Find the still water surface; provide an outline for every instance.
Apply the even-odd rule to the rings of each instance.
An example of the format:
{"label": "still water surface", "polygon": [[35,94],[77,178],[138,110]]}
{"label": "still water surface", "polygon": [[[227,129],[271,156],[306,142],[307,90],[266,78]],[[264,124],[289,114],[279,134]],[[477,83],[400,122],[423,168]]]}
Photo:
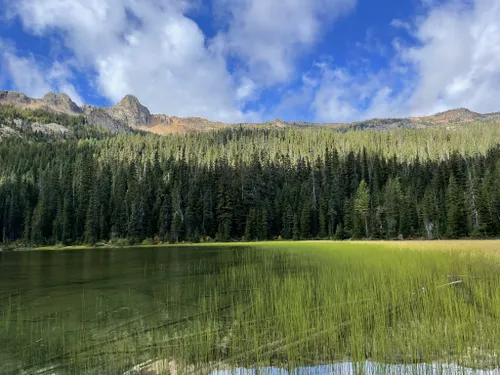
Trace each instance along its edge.
{"label": "still water surface", "polygon": [[[415,293],[406,293],[393,311],[382,305],[381,314],[375,314],[379,302],[395,298],[382,295],[403,282],[417,287],[431,267],[427,265],[416,266],[414,275],[395,276],[398,266],[384,274],[363,254],[357,258],[341,255],[329,266],[321,272],[298,256],[271,249],[229,247],[190,247],[95,249],[80,251],[51,251],[0,253],[0,374],[36,373],[42,374],[123,374],[141,363],[153,360],[175,359],[185,365],[178,368],[179,373],[193,373],[192,364],[203,364],[196,371],[207,374],[227,374],[231,368],[239,374],[269,373],[316,374],[375,374],[379,373],[486,374],[500,373],[493,369],[475,370],[455,365],[433,365],[433,356],[410,349],[411,362],[425,361],[432,364],[380,365],[380,359],[355,365],[347,357],[365,358],[369,350],[374,356],[381,353],[393,363],[405,359],[403,348],[406,332],[417,332],[420,328],[403,319],[419,314],[426,319],[426,300],[416,300]],[[441,289],[434,298],[462,298],[465,292]],[[462,328],[474,338],[477,320],[470,322],[460,316],[471,328]],[[400,340],[402,347],[385,337],[398,327],[403,331],[391,340]],[[495,344],[495,336],[487,330],[481,342]],[[440,264],[437,258],[429,261],[435,268],[436,275],[451,271],[439,269]],[[460,300],[457,306],[467,313],[473,307],[469,302]],[[420,255],[404,262],[425,262]],[[442,267],[457,267],[444,260]],[[267,367],[253,367],[257,363],[267,363]],[[488,281],[488,285],[495,285],[496,278]],[[491,354],[482,356],[497,361]],[[153,370],[144,367],[143,374]],[[396,263],[401,260],[389,255]],[[471,350],[463,346],[464,354]],[[400,306],[409,311],[397,310]]]}
{"label": "still water surface", "polygon": [[[127,335],[138,328],[134,319],[140,319],[140,329],[144,331],[168,324],[186,324],[181,320],[197,314],[200,310],[199,297],[208,293],[213,286],[205,281],[213,278],[220,269],[221,251],[234,254],[236,249],[226,248],[222,249],[189,247],[157,248],[93,249],[82,251],[45,251],[0,253],[0,306],[2,310],[0,317],[3,326],[0,330],[0,374],[10,373],[20,367],[31,368],[44,367],[61,362],[72,363],[71,356],[77,353],[83,357],[79,361],[86,364],[85,351],[103,350],[111,345],[100,344],[120,338],[120,334]],[[128,365],[127,357],[116,362],[124,368]],[[118,351],[114,357],[122,356]]]}

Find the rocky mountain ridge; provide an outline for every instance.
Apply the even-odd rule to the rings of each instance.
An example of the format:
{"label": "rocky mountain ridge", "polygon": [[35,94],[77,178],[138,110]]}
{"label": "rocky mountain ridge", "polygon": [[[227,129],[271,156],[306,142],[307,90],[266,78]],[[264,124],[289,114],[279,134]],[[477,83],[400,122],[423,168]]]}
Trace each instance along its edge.
{"label": "rocky mountain ridge", "polygon": [[68,115],[79,115],[84,116],[88,124],[97,125],[114,132],[125,133],[130,132],[134,129],[147,131],[159,134],[182,134],[192,132],[203,132],[235,126],[286,128],[286,127],[307,128],[333,128],[341,131],[370,129],[377,130],[387,130],[399,128],[419,128],[431,125],[449,125],[486,120],[500,120],[500,112],[482,114],[463,108],[454,109],[429,116],[387,119],[374,119],[351,123],[286,122],[278,119],[265,123],[257,124],[251,123],[228,124],[195,117],[177,117],[164,114],[151,114],[148,108],[140,103],[134,95],[127,95],[116,105],[109,107],[98,107],[86,104],[80,107],[67,95],[62,93],[48,93],[39,99],[29,97],[21,93],[12,91],[0,90],[0,105],[12,106],[21,109],[40,109]]}

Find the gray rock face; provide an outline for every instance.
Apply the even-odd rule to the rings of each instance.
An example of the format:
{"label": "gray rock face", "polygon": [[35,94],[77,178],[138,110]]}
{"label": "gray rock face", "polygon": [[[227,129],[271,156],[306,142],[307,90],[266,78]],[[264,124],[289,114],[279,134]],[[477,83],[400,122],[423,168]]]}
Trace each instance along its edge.
{"label": "gray rock face", "polygon": [[4,138],[19,137],[21,137],[21,134],[16,130],[11,128],[11,127],[4,125],[0,125],[0,140]]}
{"label": "gray rock face", "polygon": [[68,95],[64,94],[50,93],[46,94],[42,99],[36,99],[28,97],[21,93],[2,90],[4,91],[0,91],[0,104],[11,105],[15,107],[26,109],[26,108],[33,109],[43,109],[60,113],[76,115],[75,114],[83,114],[82,109],[75,103],[71,99]]}
{"label": "gray rock face", "polygon": [[170,126],[172,124],[172,120],[169,116],[162,114],[158,114],[160,115],[152,115],[152,120],[151,118],[152,124],[152,125],[159,124],[161,124],[166,126]]}
{"label": "gray rock face", "polygon": [[[136,97],[128,95],[119,103],[115,107],[105,108],[95,107],[90,105],[86,105],[79,107],[67,94],[50,92],[40,99],[36,99],[30,98],[23,94],[11,91],[0,90],[0,104],[11,105],[18,108],[33,109],[42,109],[72,115],[85,115],[88,124],[102,127],[111,131],[121,133],[129,133],[133,131],[132,129],[143,125],[151,124],[152,117],[148,109],[140,103]],[[21,120],[17,120],[14,126],[21,129],[28,129],[32,124],[25,123]],[[35,131],[47,131],[39,126],[35,126]]]}
{"label": "gray rock face", "polygon": [[115,106],[110,108],[107,110],[111,117],[130,127],[135,128],[139,126],[148,125],[152,123],[152,117],[147,107],[143,106],[136,97],[131,95],[127,95]]}
{"label": "gray rock face", "polygon": [[89,113],[96,107],[93,106],[88,104],[84,104],[81,108],[84,114],[88,114]]}
{"label": "gray rock face", "polygon": [[56,108],[66,113],[73,114],[80,114],[84,111],[75,103],[72,100],[67,94],[50,92],[45,95],[41,100],[51,108]]}
{"label": "gray rock face", "polygon": [[28,121],[21,119],[17,118],[13,120],[13,123],[17,128],[22,129],[26,129],[30,128],[30,124]]}
{"label": "gray rock face", "polygon": [[132,132],[131,128],[126,125],[120,121],[111,116],[105,109],[93,107],[94,108],[87,108],[88,112],[86,114],[88,124],[102,127],[110,131],[121,133],[128,133]]}
{"label": "gray rock face", "polygon": [[[289,122],[278,119],[262,124],[243,123],[237,124],[228,124],[195,117],[171,117],[161,114],[152,115],[147,107],[143,106],[135,96],[127,94],[117,105],[110,107],[95,107],[91,105],[84,105],[80,108],[67,94],[48,93],[41,99],[30,98],[23,94],[11,91],[0,90],[0,105],[7,105],[23,109],[41,109],[71,115],[83,115],[87,119],[87,123],[107,129],[114,132],[129,133],[138,128],[160,134],[183,134],[191,132],[208,131],[236,126],[253,127],[258,124],[262,127],[281,128],[290,127],[304,129],[330,128],[338,131],[361,130],[384,130],[414,128],[421,128],[429,126],[444,126],[448,124],[458,124],[476,121],[500,121],[500,112],[485,114],[476,113],[464,108],[460,108],[439,113],[429,116],[403,118],[373,119],[351,123],[324,123],[302,122]],[[15,129],[26,128],[26,124],[9,124]]]}
{"label": "gray rock face", "polygon": [[23,131],[32,131],[36,133],[39,133],[58,136],[66,134],[69,132],[68,128],[58,124],[54,123],[45,124],[37,122],[31,122],[27,120],[18,118],[14,118],[5,124],[0,124],[0,138],[4,138],[11,137],[15,136],[22,137]]}
{"label": "gray rock face", "polygon": [[36,122],[35,122],[31,124],[31,130],[34,132],[46,134],[55,134],[62,135],[68,133],[68,129],[65,127],[55,123],[43,124]]}
{"label": "gray rock face", "polygon": [[14,91],[0,90],[0,102],[13,103],[17,103],[29,105],[32,101],[32,99],[21,93],[15,92]]}

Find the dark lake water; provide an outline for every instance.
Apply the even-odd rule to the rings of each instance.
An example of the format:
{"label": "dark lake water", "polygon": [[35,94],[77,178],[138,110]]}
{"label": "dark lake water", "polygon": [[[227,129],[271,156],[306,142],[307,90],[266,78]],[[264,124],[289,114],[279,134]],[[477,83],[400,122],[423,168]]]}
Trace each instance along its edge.
{"label": "dark lake water", "polygon": [[[132,335],[130,341],[166,327],[185,324],[191,317],[200,313],[200,297],[211,294],[220,268],[237,261],[236,257],[243,250],[228,248],[171,247],[158,248],[91,249],[82,251],[43,251],[0,253],[0,374],[9,373],[19,367],[32,368],[45,367],[62,362],[70,365],[65,369],[69,372],[77,354],[83,357],[75,359],[82,364],[99,362],[99,357],[95,360],[82,358],[88,353],[104,352],[115,344],[119,346],[120,336]],[[118,358],[118,366],[125,368],[134,361],[125,358],[118,352],[110,357]],[[143,345],[153,343],[153,338]],[[129,341],[125,344],[121,346],[129,347]]]}

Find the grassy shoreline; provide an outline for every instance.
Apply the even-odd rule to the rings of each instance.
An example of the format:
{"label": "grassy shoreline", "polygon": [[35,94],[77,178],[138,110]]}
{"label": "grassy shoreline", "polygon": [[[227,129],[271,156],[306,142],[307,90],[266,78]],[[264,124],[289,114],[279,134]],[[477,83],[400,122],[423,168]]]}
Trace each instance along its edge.
{"label": "grassy shoreline", "polygon": [[251,247],[280,246],[301,247],[305,244],[316,245],[341,245],[346,246],[363,244],[373,246],[387,246],[404,249],[424,250],[477,251],[482,251],[491,254],[500,255],[500,239],[487,239],[483,240],[469,239],[462,240],[391,240],[387,241],[373,240],[345,241],[324,240],[280,241],[232,242],[179,243],[166,243],[142,245],[144,244],[123,246],[104,244],[95,246],[83,245],[61,246],[51,246],[29,247],[12,250],[15,251],[43,251],[66,250],[85,250],[103,248],[117,249],[124,248],[143,248],[174,247]]}

